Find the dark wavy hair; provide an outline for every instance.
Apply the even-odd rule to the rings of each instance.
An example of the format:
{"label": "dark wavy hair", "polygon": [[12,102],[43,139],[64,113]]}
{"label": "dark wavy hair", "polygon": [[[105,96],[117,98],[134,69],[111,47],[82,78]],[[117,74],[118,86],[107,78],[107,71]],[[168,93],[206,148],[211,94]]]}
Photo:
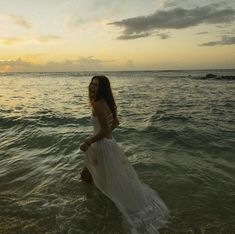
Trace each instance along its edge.
{"label": "dark wavy hair", "polygon": [[[114,116],[116,116],[117,112],[117,109],[115,101],[113,96],[111,87],[109,79],[105,76],[93,76],[89,85],[89,97],[90,103],[103,99],[106,101]],[[99,87],[95,98],[93,99],[92,100],[91,93],[90,89],[91,83],[94,79],[97,79],[99,82]]]}

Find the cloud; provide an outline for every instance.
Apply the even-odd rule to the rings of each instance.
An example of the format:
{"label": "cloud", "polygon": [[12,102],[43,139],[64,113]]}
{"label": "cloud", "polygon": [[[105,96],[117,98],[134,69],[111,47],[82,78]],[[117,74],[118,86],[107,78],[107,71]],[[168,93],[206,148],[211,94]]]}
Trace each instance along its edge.
{"label": "cloud", "polygon": [[18,15],[10,15],[10,17],[16,25],[17,25],[24,28],[29,29],[32,27],[31,22],[30,22],[23,17]]}
{"label": "cloud", "polygon": [[137,39],[138,38],[147,37],[151,35],[150,33],[144,33],[140,34],[133,34],[127,35],[129,34],[125,35],[125,34],[118,37],[118,39],[123,40]]}
{"label": "cloud", "polygon": [[98,64],[98,66],[104,63],[112,62],[115,60],[105,60],[97,59],[92,56],[87,56],[89,57],[80,57],[80,59],[76,61],[79,62],[80,66],[85,66],[83,65],[88,66],[86,65],[91,66],[95,66],[93,65],[97,66]]}
{"label": "cloud", "polygon": [[25,61],[21,60],[21,58],[16,59],[18,60],[9,60],[1,61],[0,59],[0,72],[6,72],[21,71],[25,71],[25,68],[27,68],[27,71],[31,71],[34,66],[35,65],[30,62]]}
{"label": "cloud", "polygon": [[220,39],[222,40],[217,41],[213,41],[201,44],[198,46],[209,46],[224,45],[231,45],[235,44],[235,37],[224,36]]}
{"label": "cloud", "polygon": [[60,39],[60,37],[55,35],[40,35],[36,37],[36,40],[41,43],[43,44],[50,43],[56,41]]}
{"label": "cloud", "polygon": [[[159,2],[160,1],[161,3],[162,8],[170,8],[184,6],[184,8],[189,8],[196,7],[200,4],[204,4],[203,3],[203,0],[195,1],[196,0],[155,0]],[[231,4],[232,6],[233,4],[233,0],[231,0],[217,1],[217,3],[215,3],[216,1],[214,0],[206,0],[208,1],[204,1],[205,2],[209,5],[210,4],[215,4],[223,6]]]}
{"label": "cloud", "polygon": [[166,33],[158,33],[157,35],[162,39],[166,39],[170,38],[170,35]]}
{"label": "cloud", "polygon": [[39,59],[48,54],[44,53],[32,53],[30,54],[26,54],[22,56],[24,60],[34,61]]}
{"label": "cloud", "polygon": [[105,66],[105,64],[114,62],[114,60],[104,60],[96,58],[92,56],[88,56],[86,57],[80,57],[80,58],[76,60],[72,60],[68,59],[62,62],[56,62],[52,61],[42,65],[36,66],[34,70],[45,71],[92,71],[105,70],[104,64]]}
{"label": "cloud", "polygon": [[24,61],[20,58],[16,59],[18,60],[0,60],[0,66],[28,66],[30,65],[31,67],[32,63]]}
{"label": "cloud", "polygon": [[25,61],[20,58],[16,60],[10,60],[0,61],[0,72],[36,72],[40,71],[49,72],[53,72],[58,71],[56,72],[69,71],[87,71],[104,70],[104,64],[114,62],[114,60],[104,60],[98,59],[92,56],[87,56],[89,57],[81,57],[77,60],[70,60],[68,59],[62,62],[57,62],[51,61],[47,63],[43,64],[37,64]]}
{"label": "cloud", "polygon": [[166,39],[170,38],[170,35],[166,33],[160,33],[157,32],[153,33],[149,33],[135,34],[125,35],[125,34],[118,37],[118,39],[123,40],[130,40],[140,38],[152,36],[157,36],[161,39]]}
{"label": "cloud", "polygon": [[126,65],[129,67],[134,67],[134,65],[133,61],[129,59],[128,61],[127,59]]}
{"label": "cloud", "polygon": [[21,43],[25,41],[25,39],[20,37],[7,37],[0,39],[0,42],[4,45],[10,46],[15,45]]}
{"label": "cloud", "polygon": [[15,46],[13,45],[24,43],[31,42],[35,41],[40,43],[41,44],[45,44],[55,42],[62,38],[61,37],[54,35],[37,35],[37,36],[19,37],[8,37],[0,38],[0,43],[7,46]]}
{"label": "cloud", "polygon": [[172,7],[176,7],[179,3],[178,3],[174,0],[165,0],[161,2],[163,3],[162,4],[164,8]]}
{"label": "cloud", "polygon": [[167,10],[159,10],[152,14],[144,16],[140,16],[132,18],[124,19],[120,21],[111,22],[109,25],[118,26],[124,28],[123,34],[117,38],[124,39],[133,37],[132,39],[138,38],[138,35],[147,37],[152,35],[153,32],[158,29],[182,29],[203,24],[211,24],[228,23],[234,21],[235,17],[235,10],[231,8],[225,8],[221,9],[219,4],[210,4],[210,5],[192,8],[190,9],[178,8],[180,7]]}
{"label": "cloud", "polygon": [[201,35],[208,34],[208,32],[204,31],[205,32],[200,32],[194,34],[196,35]]}

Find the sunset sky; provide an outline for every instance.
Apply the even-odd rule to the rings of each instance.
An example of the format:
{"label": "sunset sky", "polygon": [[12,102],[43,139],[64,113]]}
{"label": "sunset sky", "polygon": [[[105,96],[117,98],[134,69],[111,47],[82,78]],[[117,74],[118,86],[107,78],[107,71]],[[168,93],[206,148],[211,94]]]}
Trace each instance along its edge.
{"label": "sunset sky", "polygon": [[229,0],[222,1],[210,0],[86,0],[0,0],[0,72],[23,71],[78,71],[111,70],[154,70],[177,69],[198,69],[235,68],[235,0]]}

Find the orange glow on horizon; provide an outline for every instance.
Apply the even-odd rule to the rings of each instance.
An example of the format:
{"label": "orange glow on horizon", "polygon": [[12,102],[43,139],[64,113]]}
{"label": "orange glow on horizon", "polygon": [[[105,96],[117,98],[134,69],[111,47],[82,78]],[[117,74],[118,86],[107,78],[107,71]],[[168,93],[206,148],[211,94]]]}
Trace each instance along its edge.
{"label": "orange glow on horizon", "polygon": [[4,73],[13,72],[13,70],[11,66],[8,65],[0,68],[0,73]]}

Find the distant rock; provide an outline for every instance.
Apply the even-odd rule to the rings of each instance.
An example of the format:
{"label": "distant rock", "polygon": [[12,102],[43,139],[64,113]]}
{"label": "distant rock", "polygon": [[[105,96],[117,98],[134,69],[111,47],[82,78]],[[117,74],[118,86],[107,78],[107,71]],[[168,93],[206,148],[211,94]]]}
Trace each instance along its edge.
{"label": "distant rock", "polygon": [[221,76],[220,79],[227,80],[235,80],[235,76],[231,76],[233,75],[229,76]]}
{"label": "distant rock", "polygon": [[199,78],[202,79],[209,79],[224,80],[235,80],[235,75],[227,75],[219,76],[215,74],[209,73],[207,74],[205,75],[207,76],[201,77]]}
{"label": "distant rock", "polygon": [[217,76],[217,75],[210,73],[208,74],[206,74],[206,78],[216,78]]}

